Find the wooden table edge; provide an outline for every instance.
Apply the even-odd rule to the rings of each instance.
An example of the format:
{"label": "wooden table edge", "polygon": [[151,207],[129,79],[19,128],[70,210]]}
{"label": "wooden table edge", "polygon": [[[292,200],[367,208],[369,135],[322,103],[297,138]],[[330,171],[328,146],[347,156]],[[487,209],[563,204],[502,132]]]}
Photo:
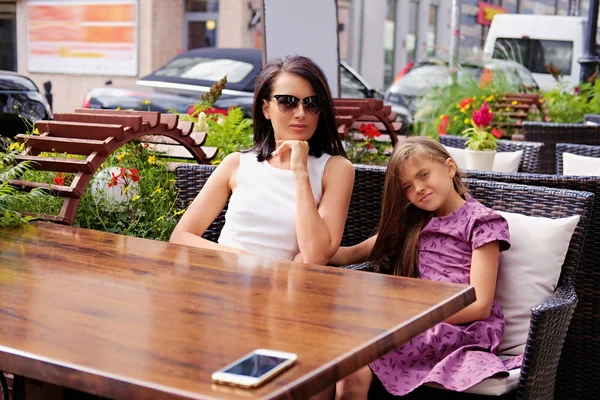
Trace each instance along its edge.
{"label": "wooden table edge", "polygon": [[[410,333],[408,338],[400,340],[403,343],[395,343],[394,338],[395,332],[405,325],[433,315],[435,323],[430,327],[432,327],[474,302],[476,298],[474,287],[465,285],[464,289],[452,297],[447,299],[444,303],[434,306],[410,319],[405,322],[390,329],[360,346],[357,351],[348,352],[327,364],[309,374],[295,380],[282,387],[278,390],[273,392],[271,396],[265,397],[266,400],[278,400],[288,398],[299,398],[292,393],[300,386],[308,383],[319,378],[323,375],[331,371],[344,362],[353,358],[367,359],[366,354],[371,346],[380,341],[385,344],[386,349],[385,354],[399,347],[414,337],[422,333],[422,331],[416,330]],[[442,315],[441,307],[445,305],[451,306],[449,315]],[[342,378],[349,375],[357,370],[361,367],[367,365],[378,358],[368,360],[366,364],[360,366],[359,368],[348,371]],[[314,393],[308,395],[314,395],[327,387],[323,387]],[[437,308],[440,312],[434,312]]]}
{"label": "wooden table edge", "polygon": [[[117,394],[127,398],[142,398],[215,400],[220,398],[179,389],[172,387],[112,374],[70,363],[64,363],[45,357],[39,357],[27,352],[17,350],[0,345],[0,370],[28,378],[101,396],[113,397]],[[312,384],[324,375],[334,372],[338,366],[356,358],[367,361],[364,365],[345,371],[342,378],[375,360],[367,358],[370,347],[381,341],[379,345],[384,347],[386,354],[422,332],[415,328],[399,339],[400,343],[395,340],[395,333],[404,325],[433,316],[434,325],[442,321],[473,302],[475,298],[474,287],[468,286],[442,303],[422,312],[401,325],[397,325],[360,346],[357,350],[346,353],[309,374],[299,378],[279,388],[263,399],[270,399],[298,398],[295,392],[307,386],[319,388],[311,396],[330,385],[316,385]],[[64,385],[65,378],[75,374],[78,379],[69,381],[69,386]],[[441,310],[441,306],[448,306],[450,311],[448,315],[444,315]],[[95,387],[90,387],[89,380],[98,382]],[[106,391],[106,386],[114,389]],[[87,379],[80,378],[89,375]],[[101,376],[100,380],[94,379]]]}
{"label": "wooden table edge", "polygon": [[[79,390],[93,395],[104,396],[115,399],[128,398],[139,398],[168,399],[218,400],[220,397],[213,397],[146,381],[113,374],[75,364],[60,362],[50,358],[37,356],[0,345],[0,370],[12,374],[71,389]],[[90,390],[89,381],[97,381],[97,377],[101,377],[101,383]],[[72,377],[76,373],[77,380],[69,380],[69,385],[64,385],[65,377]],[[103,390],[107,382],[113,388],[119,387],[117,391],[109,390]],[[82,379],[85,375],[89,376]]]}

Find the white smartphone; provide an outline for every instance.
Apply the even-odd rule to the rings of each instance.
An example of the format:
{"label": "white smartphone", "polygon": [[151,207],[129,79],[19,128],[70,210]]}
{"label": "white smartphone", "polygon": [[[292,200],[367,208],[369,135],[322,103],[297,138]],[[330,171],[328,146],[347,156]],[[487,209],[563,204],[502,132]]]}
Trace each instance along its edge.
{"label": "white smartphone", "polygon": [[212,374],[212,378],[215,382],[245,387],[257,387],[292,365],[298,359],[296,354],[263,349],[257,349]]}

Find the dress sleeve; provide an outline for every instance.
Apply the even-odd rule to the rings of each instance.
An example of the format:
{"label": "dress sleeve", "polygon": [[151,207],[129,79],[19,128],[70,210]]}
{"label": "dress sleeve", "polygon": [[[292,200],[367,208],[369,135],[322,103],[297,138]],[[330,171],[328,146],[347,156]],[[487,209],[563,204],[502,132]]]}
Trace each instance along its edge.
{"label": "dress sleeve", "polygon": [[505,218],[493,210],[487,208],[474,217],[471,232],[472,251],[488,243],[495,241],[500,241],[500,251],[507,251],[510,247],[510,237],[508,224]]}

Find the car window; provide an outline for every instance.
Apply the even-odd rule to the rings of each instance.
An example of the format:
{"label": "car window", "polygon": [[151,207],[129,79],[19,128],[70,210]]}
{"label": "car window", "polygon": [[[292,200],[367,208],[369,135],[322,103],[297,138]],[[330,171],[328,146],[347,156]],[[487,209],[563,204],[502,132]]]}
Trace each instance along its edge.
{"label": "car window", "polygon": [[341,93],[342,97],[349,98],[366,98],[368,91],[366,87],[351,73],[347,69],[340,65],[340,75]]}
{"label": "car window", "polygon": [[[392,91],[409,95],[417,95],[424,94],[425,91],[435,87],[441,87],[450,84],[450,72],[448,67],[444,65],[423,65],[412,69],[394,85]],[[463,83],[470,79],[479,79],[481,74],[481,68],[463,67],[457,71],[457,79],[459,83]]]}
{"label": "car window", "polygon": [[195,80],[218,81],[226,75],[228,82],[233,83],[241,82],[253,69],[253,65],[249,63],[241,61],[228,59],[219,59],[199,57],[182,57],[172,60],[170,63],[153,73],[158,76],[176,77]]}
{"label": "car window", "polygon": [[17,75],[9,74],[0,74],[0,90],[9,91],[38,91],[37,86],[30,80],[28,78]]}
{"label": "car window", "polygon": [[571,75],[571,67],[573,56],[573,41],[546,40],[523,38],[504,38],[500,37],[496,39],[493,58],[513,60],[523,65],[533,73],[549,74],[546,68],[545,64],[551,64],[557,68],[565,75]]}

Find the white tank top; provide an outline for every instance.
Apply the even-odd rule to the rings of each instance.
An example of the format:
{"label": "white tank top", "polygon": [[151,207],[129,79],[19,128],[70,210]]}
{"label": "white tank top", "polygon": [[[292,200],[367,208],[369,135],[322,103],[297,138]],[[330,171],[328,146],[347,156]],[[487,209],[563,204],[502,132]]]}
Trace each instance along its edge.
{"label": "white tank top", "polygon": [[[293,172],[276,168],[266,161],[258,163],[255,152],[241,153],[239,166],[236,176],[236,188],[231,195],[228,209],[225,216],[225,223],[217,243],[231,247],[245,250],[254,255],[279,260],[292,260],[299,251],[296,229],[296,182]],[[325,153],[319,158],[308,156],[308,169],[310,182],[315,202],[318,208],[322,195],[322,179],[326,163],[331,156]]]}

